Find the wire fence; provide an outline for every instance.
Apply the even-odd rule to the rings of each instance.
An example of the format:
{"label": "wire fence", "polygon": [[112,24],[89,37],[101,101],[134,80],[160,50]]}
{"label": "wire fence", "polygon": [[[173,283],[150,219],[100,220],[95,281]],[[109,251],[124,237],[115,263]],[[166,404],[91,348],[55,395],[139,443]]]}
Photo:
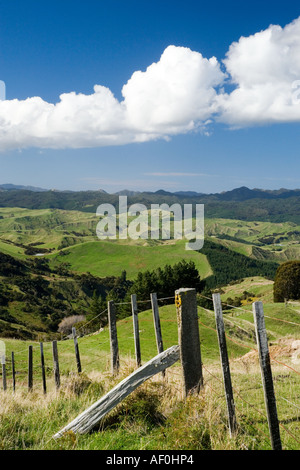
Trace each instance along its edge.
{"label": "wire fence", "polygon": [[[251,310],[240,306],[235,306],[222,301],[224,311],[228,309],[234,316],[223,314],[226,340],[233,346],[229,349],[234,381],[233,387],[239,432],[249,432],[249,428],[253,428],[253,435],[259,435],[268,445],[272,445],[266,429],[268,414],[261,409],[265,406],[263,400],[257,400],[258,394],[263,391],[263,386],[255,376],[259,376],[258,361],[259,352],[254,340],[254,323],[250,321]],[[287,449],[299,448],[300,442],[298,432],[300,420],[299,409],[299,380],[300,370],[283,360],[278,360],[270,347],[270,358],[275,370],[273,373],[280,417],[279,426],[285,437],[284,444]],[[42,343],[45,362],[44,368],[48,382],[55,372],[55,363],[53,359],[53,341],[32,344],[33,357],[31,367],[29,364],[28,347],[17,350],[2,363],[2,376],[3,388],[6,393],[11,388],[15,391],[16,387],[26,387],[29,382],[29,368],[35,380],[34,386],[39,386],[42,380],[41,347]],[[92,373],[111,374],[112,349],[109,326],[93,333],[85,334],[88,324],[97,321],[108,314],[108,307],[90,321],[77,329],[76,336],[83,372],[88,374]],[[225,411],[226,399],[223,388],[224,384],[220,362],[215,355],[209,360],[210,350],[205,351],[206,344],[204,331],[208,331],[214,336],[212,349],[216,350],[215,346],[218,340],[218,331],[215,324],[215,311],[199,306],[197,308],[202,351],[207,354],[207,361],[202,362],[204,383],[204,390],[209,390],[216,398],[218,405]],[[147,315],[139,315],[139,334],[145,355],[149,359],[155,355],[156,341],[155,329],[143,328],[150,322],[155,323],[151,314],[151,299],[138,301],[139,313],[147,311]],[[120,335],[119,346],[123,363],[127,367],[135,368],[135,351],[134,346],[135,336],[130,317],[118,321],[118,329],[124,329],[125,335]],[[75,359],[73,342],[69,335],[65,335],[57,342],[60,359],[60,372],[66,377],[78,373],[78,363]],[[178,330],[178,322],[175,306],[172,315],[161,313],[159,318],[164,348],[172,346]],[[182,373],[181,366],[173,366],[168,372],[168,380],[177,392],[182,394]],[[300,323],[264,314],[267,321],[280,322],[294,328],[300,328]],[[161,307],[167,301],[175,303],[175,296],[157,298],[157,306]],[[212,297],[197,294],[198,298],[214,302]],[[246,316],[246,320],[236,321],[242,313]],[[116,308],[132,302],[115,303]],[[249,325],[252,335],[245,328],[244,321]],[[287,375],[281,373],[286,368]],[[224,418],[224,426],[229,427]],[[300,335],[298,329],[295,336]],[[298,310],[291,308],[298,314]]]}

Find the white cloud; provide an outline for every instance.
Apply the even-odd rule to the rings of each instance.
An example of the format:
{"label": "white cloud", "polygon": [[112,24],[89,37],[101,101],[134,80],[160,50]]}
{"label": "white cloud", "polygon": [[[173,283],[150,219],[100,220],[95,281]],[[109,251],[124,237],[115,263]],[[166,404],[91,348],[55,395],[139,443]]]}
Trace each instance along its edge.
{"label": "white cloud", "polygon": [[[172,137],[173,135],[201,130],[207,134],[206,125],[215,121],[220,121],[234,127],[238,127],[280,122],[300,122],[300,17],[284,28],[272,25],[264,31],[248,37],[243,37],[231,45],[223,62],[224,72],[220,62],[214,57],[206,59],[199,53],[184,47],[168,46],[159,61],[151,65],[144,71],[136,71],[122,89],[123,101],[117,100],[108,88],[96,84],[91,95],[64,93],[57,104],[48,103],[36,96],[22,101],[16,99],[0,101],[0,150],[31,147],[48,148],[75,148],[117,145]],[[233,84],[233,91],[226,93],[222,87],[228,83]]]}
{"label": "white cloud", "polygon": [[139,133],[159,136],[176,134],[194,130],[200,125],[204,125],[206,121],[215,111],[216,99],[216,92],[215,87],[223,83],[225,77],[216,58],[206,59],[201,54],[182,47],[169,46],[162,55],[160,61],[149,66],[146,72],[135,72],[129,81],[123,88],[124,104],[126,108],[129,124]]}
{"label": "white cloud", "polygon": [[0,150],[33,146],[43,148],[74,148],[124,144],[134,142],[141,142],[169,136],[194,130],[200,126],[205,127],[207,119],[214,110],[216,92],[214,87],[223,81],[225,76],[220,70],[220,66],[215,58],[205,59],[201,54],[182,47],[169,46],[163,53],[159,62],[153,64],[144,72],[136,71],[122,90],[124,100],[120,102],[116,99],[108,88],[96,84],[93,95],[71,93],[61,94],[58,104],[50,104],[37,97],[30,98],[23,100],[0,101]]}
{"label": "white cloud", "polygon": [[219,105],[220,119],[224,122],[237,126],[257,125],[267,123],[292,122],[300,122],[300,106],[295,98],[297,93],[297,82],[300,77],[300,17],[284,28],[272,25],[267,29],[249,37],[242,37],[238,42],[231,44],[224,63],[233,83],[237,87],[229,94],[222,94],[217,97]]}

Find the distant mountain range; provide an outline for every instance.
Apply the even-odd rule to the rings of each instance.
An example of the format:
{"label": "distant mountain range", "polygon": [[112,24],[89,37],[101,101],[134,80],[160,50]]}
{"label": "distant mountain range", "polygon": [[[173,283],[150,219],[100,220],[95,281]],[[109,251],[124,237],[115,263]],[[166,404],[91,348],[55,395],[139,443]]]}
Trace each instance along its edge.
{"label": "distant mountain range", "polygon": [[16,186],[10,185],[0,185],[0,207],[18,207],[32,209],[43,209],[47,208],[95,213],[99,205],[109,203],[118,208],[119,195],[126,195],[128,199],[128,205],[139,203],[150,209],[152,204],[172,204],[177,203],[181,205],[188,204],[205,204],[205,217],[210,218],[222,218],[255,221],[266,221],[280,223],[289,221],[300,225],[300,189],[289,190],[284,188],[276,190],[250,189],[246,187],[242,187],[219,193],[206,194],[190,191],[169,192],[164,190],[153,192],[138,192],[126,190],[111,194],[100,189],[96,191],[69,191],[49,190],[28,186]]}
{"label": "distant mountain range", "polygon": [[124,190],[113,193],[109,193],[102,189],[94,191],[77,191],[65,190],[47,189],[38,187],[9,184],[0,184],[0,191],[21,191],[42,192],[71,193],[93,193],[104,194],[115,196],[124,195],[131,197],[141,195],[148,195],[163,196],[183,198],[201,198],[213,200],[228,201],[244,201],[252,199],[283,199],[291,197],[296,197],[300,196],[300,189],[289,190],[289,189],[282,188],[278,190],[250,189],[245,186],[231,190],[218,193],[204,193],[193,191],[182,191],[170,192],[162,189],[154,192],[148,191],[141,192],[141,191]]}
{"label": "distant mountain range", "polygon": [[41,192],[48,191],[47,189],[39,188],[40,187],[28,186],[19,185],[9,184],[1,184],[0,187],[0,191],[22,190],[26,190],[36,192]]}

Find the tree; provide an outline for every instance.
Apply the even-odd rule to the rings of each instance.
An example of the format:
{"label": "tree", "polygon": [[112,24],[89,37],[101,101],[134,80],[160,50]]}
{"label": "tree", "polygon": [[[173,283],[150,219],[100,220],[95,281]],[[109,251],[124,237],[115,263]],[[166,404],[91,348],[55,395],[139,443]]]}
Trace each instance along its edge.
{"label": "tree", "polygon": [[287,300],[291,299],[293,300],[300,299],[300,261],[289,261],[282,264],[277,270],[274,282],[274,287],[273,291],[274,297],[274,302],[284,302],[286,298]]}
{"label": "tree", "polygon": [[197,270],[193,261],[187,262],[183,260],[172,266],[167,265],[162,268],[159,268],[153,271],[139,272],[137,277],[131,289],[131,292],[137,295],[140,300],[146,300],[150,299],[150,293],[156,293],[160,297],[169,297],[174,296],[176,290],[182,287],[196,288],[198,292],[204,288],[205,282],[201,281],[198,270]]}
{"label": "tree", "polygon": [[99,317],[99,316],[106,308],[106,303],[102,296],[98,296],[96,290],[95,290],[93,294],[92,300],[89,307],[89,312],[87,315],[87,321],[91,323],[94,327],[99,328],[99,325],[102,326],[106,324],[107,320],[107,316],[105,316]]}

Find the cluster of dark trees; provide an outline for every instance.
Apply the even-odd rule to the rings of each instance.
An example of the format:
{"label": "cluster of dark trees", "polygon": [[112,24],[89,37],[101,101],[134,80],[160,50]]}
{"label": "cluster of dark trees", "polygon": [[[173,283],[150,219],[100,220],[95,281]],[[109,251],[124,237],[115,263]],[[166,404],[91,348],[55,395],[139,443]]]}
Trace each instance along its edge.
{"label": "cluster of dark trees", "polygon": [[223,246],[207,240],[201,250],[201,253],[206,255],[212,269],[213,273],[210,277],[206,278],[206,287],[213,289],[226,285],[233,281],[242,279],[246,277],[258,276],[262,276],[273,280],[279,265],[278,263],[272,261],[256,260],[231,250]]}
{"label": "cluster of dark trees", "polygon": [[287,300],[300,300],[300,260],[294,260],[283,263],[277,270],[274,282],[274,302],[283,302]]}

